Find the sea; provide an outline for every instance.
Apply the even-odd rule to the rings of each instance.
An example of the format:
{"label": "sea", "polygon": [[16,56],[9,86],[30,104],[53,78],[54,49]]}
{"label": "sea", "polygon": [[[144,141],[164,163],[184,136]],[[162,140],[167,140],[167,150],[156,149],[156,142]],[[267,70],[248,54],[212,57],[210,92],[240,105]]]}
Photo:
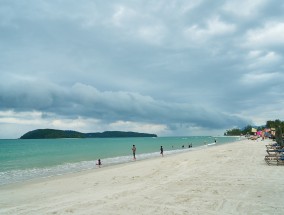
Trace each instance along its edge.
{"label": "sea", "polygon": [[137,149],[135,162],[160,156],[160,147],[163,146],[165,156],[173,154],[205,149],[209,147],[213,147],[217,145],[230,143],[240,140],[240,137],[235,137],[219,136],[215,137],[211,136],[191,136],[187,137],[172,137],[120,138],[101,138],[61,139],[0,139],[0,186],[10,184],[28,181],[35,179],[42,178],[94,169],[98,169],[97,160],[101,158],[102,168],[123,163],[133,162],[132,147],[134,144]]}

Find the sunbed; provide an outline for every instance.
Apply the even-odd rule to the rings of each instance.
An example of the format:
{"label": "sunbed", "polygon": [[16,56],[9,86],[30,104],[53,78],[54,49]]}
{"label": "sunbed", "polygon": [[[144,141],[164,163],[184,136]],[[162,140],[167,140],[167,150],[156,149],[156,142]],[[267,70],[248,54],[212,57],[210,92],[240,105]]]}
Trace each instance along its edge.
{"label": "sunbed", "polygon": [[284,165],[284,155],[276,156],[266,155],[264,159],[267,164],[270,165],[278,165],[276,166],[280,165]]}
{"label": "sunbed", "polygon": [[276,143],[275,143],[273,144],[265,145],[267,149],[278,149],[282,147],[278,144]]}
{"label": "sunbed", "polygon": [[280,149],[270,149],[266,150],[269,155],[279,155],[283,153],[284,153],[284,148]]}

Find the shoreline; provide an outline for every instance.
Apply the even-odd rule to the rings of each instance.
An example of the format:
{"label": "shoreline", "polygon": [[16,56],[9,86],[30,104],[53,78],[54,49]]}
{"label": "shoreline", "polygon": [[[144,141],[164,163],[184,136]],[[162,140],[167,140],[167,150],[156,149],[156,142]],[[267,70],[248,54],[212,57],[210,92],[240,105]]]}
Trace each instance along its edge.
{"label": "shoreline", "polygon": [[[22,183],[39,179],[50,178],[73,173],[96,170],[97,168],[96,164],[98,160],[84,160],[77,162],[68,162],[52,166],[48,166],[40,168],[36,167],[32,168],[21,169],[11,170],[4,172],[0,172],[1,178],[0,183],[0,187],[6,185],[13,184]],[[217,143],[211,142],[213,143],[204,144],[190,148],[187,147],[183,148],[177,148],[169,150],[164,150],[164,154],[167,156],[174,154],[184,153],[197,150],[203,150],[209,147],[213,147],[219,145],[226,144],[230,144],[231,142],[225,142]],[[115,165],[133,162],[132,155],[122,155],[124,156],[113,157],[109,157],[101,159],[104,168]],[[137,155],[137,161],[152,159],[156,157],[160,157],[160,151],[153,151],[155,152],[139,153]],[[234,140],[233,142],[240,140]]]}
{"label": "shoreline", "polygon": [[281,200],[284,196],[280,191],[284,189],[284,181],[279,179],[284,178],[284,172],[281,166],[269,166],[264,162],[265,150],[265,145],[273,141],[269,140],[261,141],[242,140],[230,143],[218,145],[201,150],[196,150],[138,161],[105,167],[74,173],[29,181],[21,183],[0,186],[0,214],[95,214],[131,214],[135,213],[140,214],[282,214],[284,210]]}
{"label": "shoreline", "polygon": [[[65,177],[74,175],[83,174],[90,172],[97,171],[103,168],[114,168],[117,166],[123,165],[127,165],[136,162],[141,162],[145,160],[159,159],[161,156],[160,157],[160,152],[152,152],[154,153],[150,153],[140,154],[136,155],[138,159],[134,161],[132,158],[132,155],[126,156],[124,157],[127,157],[127,161],[108,164],[105,165],[105,164],[100,167],[102,168],[96,167],[87,169],[83,169],[75,171],[66,172],[59,174],[52,175],[46,176],[41,176],[29,179],[26,179],[22,181],[17,181],[6,184],[0,184],[0,189],[1,191],[1,187],[11,187],[23,184],[29,184],[46,180],[52,180],[52,178]],[[164,151],[164,156],[172,156],[184,153],[189,153],[193,151],[206,150],[208,146],[209,147],[216,147],[225,144],[230,144],[235,142],[230,142],[228,143],[223,143],[219,145],[212,144],[204,145],[192,148],[179,149],[167,151]],[[149,154],[153,156],[139,158],[139,156],[144,156]],[[84,162],[90,162],[94,163],[96,161],[81,161]],[[106,160],[110,159],[114,159],[112,158],[106,158]]]}

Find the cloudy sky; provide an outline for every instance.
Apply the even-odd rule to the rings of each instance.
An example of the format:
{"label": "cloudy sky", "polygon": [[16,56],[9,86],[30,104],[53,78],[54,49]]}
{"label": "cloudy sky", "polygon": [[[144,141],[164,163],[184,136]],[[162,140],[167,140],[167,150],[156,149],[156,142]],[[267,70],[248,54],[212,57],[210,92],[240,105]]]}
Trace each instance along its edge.
{"label": "cloudy sky", "polygon": [[153,1],[129,0],[110,0],[106,1],[92,0],[0,0],[0,138],[18,138],[27,131],[39,128],[50,128],[88,132],[98,132],[108,130],[133,131],[155,133],[161,136],[184,135],[222,135],[225,130],[250,124],[263,125],[267,120],[284,119],[284,60],[284,2],[272,0],[191,0],[157,0]]}

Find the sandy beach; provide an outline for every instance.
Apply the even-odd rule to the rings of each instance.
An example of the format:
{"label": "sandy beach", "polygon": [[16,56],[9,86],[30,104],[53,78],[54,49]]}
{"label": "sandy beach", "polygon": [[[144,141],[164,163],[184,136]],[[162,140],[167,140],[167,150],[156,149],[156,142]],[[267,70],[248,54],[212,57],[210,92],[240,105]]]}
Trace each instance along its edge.
{"label": "sandy beach", "polygon": [[44,179],[34,180],[29,182],[3,186],[0,187],[0,214],[124,214],[204,214],[253,214],[257,215],[264,214],[284,214],[284,166],[269,166],[264,162],[265,150],[265,144],[272,142],[269,140],[261,141],[243,140],[237,142],[179,154],[161,157],[114,166],[100,168],[95,170]]}

